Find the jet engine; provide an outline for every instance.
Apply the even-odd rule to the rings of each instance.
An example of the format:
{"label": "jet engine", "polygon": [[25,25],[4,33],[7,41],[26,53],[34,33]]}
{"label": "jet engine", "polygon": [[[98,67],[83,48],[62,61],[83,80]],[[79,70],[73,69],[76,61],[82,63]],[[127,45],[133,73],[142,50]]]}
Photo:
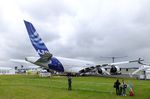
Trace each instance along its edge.
{"label": "jet engine", "polygon": [[113,66],[115,65],[111,66],[110,70],[110,74],[114,75],[121,74],[120,72],[120,68],[117,66]]}
{"label": "jet engine", "polygon": [[100,67],[98,68],[97,69],[98,74],[104,75],[102,74],[110,75],[110,73],[105,70],[105,68]]}
{"label": "jet engine", "polygon": [[97,72],[100,74],[103,74],[105,70],[104,68],[99,68],[101,67],[97,68]]}

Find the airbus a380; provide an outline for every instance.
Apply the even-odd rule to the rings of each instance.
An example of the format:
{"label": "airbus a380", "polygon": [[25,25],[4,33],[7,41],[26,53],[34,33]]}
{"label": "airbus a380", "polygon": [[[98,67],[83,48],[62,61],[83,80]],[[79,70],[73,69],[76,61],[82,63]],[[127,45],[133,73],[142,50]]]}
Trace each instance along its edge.
{"label": "airbus a380", "polygon": [[85,73],[95,69],[97,69],[98,73],[103,73],[110,74],[102,67],[106,66],[110,66],[114,65],[123,64],[134,62],[141,61],[139,60],[129,61],[119,62],[107,64],[95,64],[94,62],[81,60],[77,59],[66,58],[62,57],[56,57],[51,54],[46,46],[40,37],[33,25],[29,22],[24,20],[25,25],[31,42],[36,51],[39,55],[39,57],[26,57],[25,60],[36,65],[43,67],[47,69],[50,69],[58,72],[73,73]]}

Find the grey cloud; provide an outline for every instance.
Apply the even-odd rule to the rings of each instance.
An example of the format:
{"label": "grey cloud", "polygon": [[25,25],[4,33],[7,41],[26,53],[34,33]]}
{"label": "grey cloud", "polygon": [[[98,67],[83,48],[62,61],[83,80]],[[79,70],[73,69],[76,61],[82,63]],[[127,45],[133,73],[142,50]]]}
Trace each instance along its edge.
{"label": "grey cloud", "polygon": [[[102,56],[128,56],[126,59],[141,57],[145,58],[145,59],[150,61],[149,53],[150,51],[150,46],[149,41],[150,33],[149,23],[150,19],[149,17],[150,15],[148,10],[149,8],[149,3],[145,2],[137,2],[137,6],[133,4],[133,6],[129,5],[127,8],[119,6],[120,1],[118,4],[113,3],[112,5],[110,4],[112,8],[108,8],[107,2],[105,3],[106,7],[100,2],[101,6],[90,4],[89,2],[90,7],[84,6],[87,4],[80,6],[76,7],[79,9],[75,9],[70,5],[62,0],[54,1],[49,1],[43,0],[45,1],[35,1],[31,3],[30,2],[24,3],[26,4],[20,3],[18,5],[23,15],[30,15],[32,22],[40,36],[46,44],[49,49],[53,54],[57,56],[61,56],[73,58],[78,58],[82,59],[93,60],[98,62],[105,59],[99,58]],[[30,42],[28,37],[27,32],[23,23],[18,23],[19,26],[14,26],[11,24],[9,25],[7,21],[3,21],[1,18],[2,22],[0,25],[2,27],[0,31],[2,33],[6,33],[0,36],[2,39],[0,40],[6,43],[0,50],[4,57],[0,57],[0,59],[16,58],[20,58],[22,59],[26,56],[33,56],[37,55]],[[58,31],[59,24],[60,20],[64,15],[68,15],[65,17],[71,17],[73,20],[70,22],[74,29],[73,35],[69,36],[67,40],[68,40],[66,44],[62,44],[61,39],[60,31]],[[122,60],[121,58],[117,60]]]}
{"label": "grey cloud", "polygon": [[27,13],[31,16],[38,20],[41,20],[43,22],[48,20],[49,18],[49,22],[53,22],[53,21],[57,22],[57,20],[61,15],[65,14],[74,15],[73,11],[72,13],[71,7],[64,2],[64,0],[55,0],[57,1],[48,0],[50,1],[46,0],[41,0],[43,1],[39,0],[38,1],[36,0],[32,3],[29,2],[25,4],[21,4],[20,8],[25,12],[23,13]]}

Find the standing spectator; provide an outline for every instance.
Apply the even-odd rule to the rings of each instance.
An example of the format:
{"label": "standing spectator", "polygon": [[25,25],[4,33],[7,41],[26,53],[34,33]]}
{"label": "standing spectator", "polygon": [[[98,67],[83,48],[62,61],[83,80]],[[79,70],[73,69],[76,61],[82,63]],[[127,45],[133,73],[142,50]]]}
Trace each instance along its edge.
{"label": "standing spectator", "polygon": [[115,83],[114,84],[114,88],[116,88],[116,95],[119,95],[119,89],[120,83],[118,79],[117,79]]}
{"label": "standing spectator", "polygon": [[126,96],[126,91],[127,85],[124,81],[123,79],[122,82],[122,96]]}
{"label": "standing spectator", "polygon": [[68,90],[72,90],[72,81],[71,74],[68,74]]}

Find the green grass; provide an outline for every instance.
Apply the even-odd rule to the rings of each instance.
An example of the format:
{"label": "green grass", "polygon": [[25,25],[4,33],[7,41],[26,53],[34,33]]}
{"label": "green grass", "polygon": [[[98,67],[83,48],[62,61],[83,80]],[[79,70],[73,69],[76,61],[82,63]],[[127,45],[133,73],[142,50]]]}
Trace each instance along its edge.
{"label": "green grass", "polygon": [[149,99],[150,97],[150,81],[137,80],[133,79],[125,79],[126,82],[132,82],[134,86],[135,96],[131,98],[128,94],[128,90],[127,89],[127,94],[128,96],[125,97],[121,96],[116,96],[115,93],[115,89],[113,88],[113,84],[116,79],[116,78],[93,77],[73,77],[72,82],[73,91],[68,91],[67,88],[67,78],[63,76],[54,76],[50,78],[41,78],[37,76],[29,75],[1,75],[0,78],[0,99],[123,99],[121,98],[130,99]]}

